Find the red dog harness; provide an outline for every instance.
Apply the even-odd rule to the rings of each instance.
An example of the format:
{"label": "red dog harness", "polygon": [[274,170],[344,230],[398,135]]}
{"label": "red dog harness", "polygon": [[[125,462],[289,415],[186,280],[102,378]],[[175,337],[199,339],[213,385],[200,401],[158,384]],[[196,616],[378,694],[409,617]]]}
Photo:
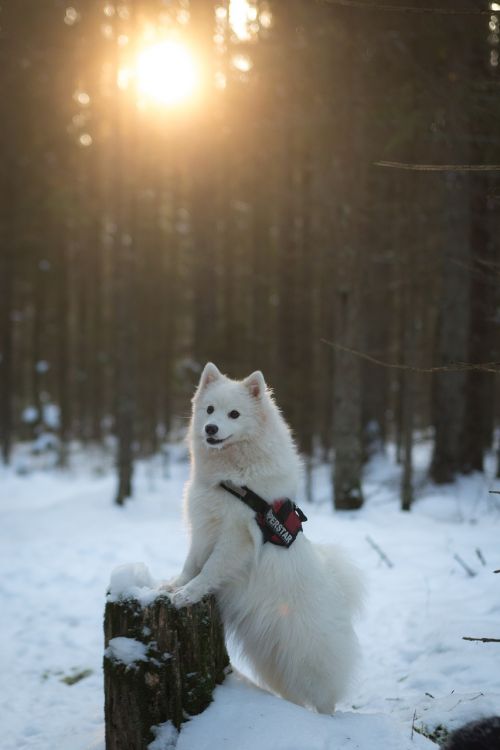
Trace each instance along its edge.
{"label": "red dog harness", "polygon": [[221,487],[242,501],[256,513],[255,519],[263,534],[264,543],[269,542],[275,545],[289,548],[298,535],[302,530],[302,523],[308,520],[305,514],[288,498],[275,500],[271,505],[246,486],[240,487],[231,482],[227,481],[219,483]]}

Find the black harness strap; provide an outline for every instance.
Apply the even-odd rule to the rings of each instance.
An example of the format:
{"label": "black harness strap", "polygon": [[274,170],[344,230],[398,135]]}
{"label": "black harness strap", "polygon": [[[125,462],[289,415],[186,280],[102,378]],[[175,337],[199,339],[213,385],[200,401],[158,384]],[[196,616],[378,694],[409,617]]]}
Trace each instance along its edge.
{"label": "black harness strap", "polygon": [[265,514],[271,506],[266,501],[246,486],[241,487],[229,481],[223,481],[219,484],[226,490],[242,501],[257,513],[261,513]]}
{"label": "black harness strap", "polygon": [[256,521],[261,529],[265,543],[270,542],[278,546],[290,547],[300,531],[302,531],[302,523],[308,519],[300,509],[289,499],[278,500],[273,505],[267,502],[252,490],[245,486],[241,487],[229,481],[222,481],[220,486],[251,508],[256,514]]}

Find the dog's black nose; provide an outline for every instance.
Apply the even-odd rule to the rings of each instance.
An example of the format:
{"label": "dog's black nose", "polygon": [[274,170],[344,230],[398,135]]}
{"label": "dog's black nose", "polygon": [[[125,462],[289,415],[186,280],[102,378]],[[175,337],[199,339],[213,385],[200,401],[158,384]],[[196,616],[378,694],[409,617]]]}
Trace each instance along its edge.
{"label": "dog's black nose", "polygon": [[205,427],[205,431],[207,435],[211,436],[215,435],[218,431],[218,426],[214,424],[207,424]]}

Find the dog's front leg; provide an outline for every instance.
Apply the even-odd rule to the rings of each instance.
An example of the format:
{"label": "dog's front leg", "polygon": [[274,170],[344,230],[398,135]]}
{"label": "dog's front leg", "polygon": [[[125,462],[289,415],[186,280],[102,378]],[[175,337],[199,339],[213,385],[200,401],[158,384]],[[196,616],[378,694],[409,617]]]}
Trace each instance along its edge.
{"label": "dog's front leg", "polygon": [[224,533],[224,528],[211,554],[198,574],[173,594],[172,599],[175,606],[179,608],[198,602],[205,596],[216,591],[228,581],[235,578],[247,565],[252,553],[250,536],[244,529],[239,533],[232,529]]}
{"label": "dog's front leg", "polygon": [[164,591],[172,592],[184,586],[198,575],[202,567],[199,560],[200,555],[198,549],[193,540],[192,539],[190,548],[182,570],[180,574],[171,580],[164,583],[161,587]]}

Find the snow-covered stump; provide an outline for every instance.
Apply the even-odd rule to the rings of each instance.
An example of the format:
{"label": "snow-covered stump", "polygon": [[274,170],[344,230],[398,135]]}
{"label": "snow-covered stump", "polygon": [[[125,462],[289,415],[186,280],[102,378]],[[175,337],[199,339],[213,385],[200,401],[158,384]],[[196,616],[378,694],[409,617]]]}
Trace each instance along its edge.
{"label": "snow-covered stump", "polygon": [[[158,734],[174,736],[175,731],[188,716],[201,713],[211,701],[214,688],[223,681],[229,661],[225,646],[222,626],[214,598],[209,596],[197,604],[177,611],[173,606],[167,593],[156,590],[145,566],[124,566],[113,575],[106,605],[104,622],[105,644],[104,667],[106,750],[146,750]],[[128,579],[129,586],[123,586],[123,582]]]}

